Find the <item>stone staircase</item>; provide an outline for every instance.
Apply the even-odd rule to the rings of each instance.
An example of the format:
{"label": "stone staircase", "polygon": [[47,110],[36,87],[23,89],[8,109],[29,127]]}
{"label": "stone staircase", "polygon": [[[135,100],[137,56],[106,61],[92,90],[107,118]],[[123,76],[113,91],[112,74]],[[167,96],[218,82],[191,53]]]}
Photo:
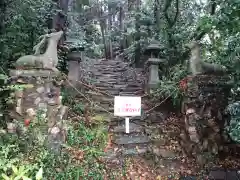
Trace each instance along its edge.
{"label": "stone staircase", "polygon": [[[125,134],[125,122],[124,118],[115,117],[113,116],[114,106],[114,96],[141,96],[144,94],[143,89],[143,81],[144,77],[140,69],[134,69],[135,73],[131,69],[128,64],[118,60],[91,60],[91,62],[81,62],[80,64],[82,72],[79,73],[82,75],[81,80],[88,82],[91,78],[91,82],[95,88],[100,91],[86,89],[88,90],[83,93],[88,95],[91,100],[98,105],[93,108],[94,114],[102,117],[108,126],[108,130],[112,137],[112,141],[113,145],[106,154],[105,159],[107,162],[123,166],[124,164],[124,157],[129,156],[133,156],[137,157],[147,152],[151,152],[157,156],[157,170],[163,177],[168,176],[171,172],[181,170],[185,171],[189,169],[189,164],[192,168],[196,166],[194,162],[187,163],[185,158],[182,159],[179,152],[182,150],[173,144],[177,142],[177,138],[179,137],[180,131],[173,121],[168,122],[167,118],[164,112],[160,110],[153,111],[148,118],[140,117],[135,117],[130,119],[130,134]],[[147,104],[148,100],[142,97],[142,102],[143,108]],[[192,179],[196,178],[187,176],[186,177],[182,177],[179,179]],[[215,174],[210,172],[210,176],[217,177],[216,172]],[[220,172],[220,176],[225,177]],[[174,146],[174,150],[170,149]],[[170,138],[175,137],[175,140]],[[154,169],[156,165],[154,162]]]}
{"label": "stone staircase", "polygon": [[[125,122],[124,118],[115,117],[113,116],[114,106],[114,96],[139,96],[143,95],[143,76],[140,69],[134,69],[135,73],[129,68],[128,64],[121,61],[113,60],[93,60],[91,67],[88,66],[87,71],[91,72],[91,78],[93,79],[93,83],[94,87],[104,93],[97,92],[93,90],[86,92],[91,99],[100,106],[94,107],[94,113],[100,116],[105,117],[105,121],[108,121],[109,129],[109,133],[112,134],[112,140],[113,146],[108,153],[109,157],[114,157],[118,156],[118,155],[122,157],[130,155],[137,155],[145,153],[147,151],[147,147],[150,142],[148,137],[145,132],[145,122],[142,117],[138,117],[130,118],[130,133],[128,134],[125,133]],[[81,68],[86,70],[84,63],[82,63]],[[87,81],[86,78],[83,77],[83,80]]]}

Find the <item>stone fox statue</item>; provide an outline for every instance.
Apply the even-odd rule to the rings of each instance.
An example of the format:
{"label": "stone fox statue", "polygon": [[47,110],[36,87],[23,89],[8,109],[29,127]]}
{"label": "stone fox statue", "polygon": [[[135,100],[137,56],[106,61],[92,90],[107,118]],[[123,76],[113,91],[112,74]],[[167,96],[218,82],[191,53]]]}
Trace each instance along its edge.
{"label": "stone fox statue", "polygon": [[205,62],[204,62],[201,60],[200,47],[199,43],[196,41],[191,42],[193,43],[188,44],[188,46],[191,50],[191,56],[189,64],[190,64],[190,69],[193,75],[202,74],[213,74],[217,75],[218,74],[222,74],[226,73],[226,67],[218,64],[213,64]]}
{"label": "stone fox statue", "polygon": [[[41,42],[40,42],[35,46],[34,46],[33,50],[35,50],[35,54],[33,55],[26,55],[21,57],[17,60],[15,64],[16,68],[27,68],[25,67],[37,68],[50,69],[54,71],[58,71],[58,69],[56,67],[58,63],[57,48],[58,42],[62,36],[63,35],[63,31],[58,31],[60,32],[54,32],[49,34],[43,35],[39,38],[42,38]],[[41,51],[42,46],[47,40],[47,46],[46,50],[44,54],[40,54],[40,49]]]}

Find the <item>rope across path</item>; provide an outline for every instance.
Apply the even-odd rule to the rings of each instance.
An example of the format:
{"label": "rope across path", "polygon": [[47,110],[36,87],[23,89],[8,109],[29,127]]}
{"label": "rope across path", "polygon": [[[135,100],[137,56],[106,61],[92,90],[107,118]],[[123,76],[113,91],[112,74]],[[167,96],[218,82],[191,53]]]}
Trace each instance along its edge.
{"label": "rope across path", "polygon": [[[85,96],[84,93],[83,93],[76,88],[67,78],[68,78],[63,72],[62,74],[66,79],[67,83],[80,95],[84,98],[92,105],[94,105],[100,108],[109,114],[109,115],[114,116],[114,114],[109,111],[105,108],[95,103]],[[108,93],[98,89],[99,88],[92,86],[94,85],[90,85],[78,80],[77,82],[85,87],[89,88],[89,89],[93,90],[98,93],[109,96],[109,97],[113,97],[114,99],[114,96]],[[161,105],[162,104],[176,92],[176,90],[175,90],[160,102],[158,103],[154,106],[148,110],[146,111],[145,112],[146,115],[150,113],[155,109]],[[149,94],[145,94],[139,97],[143,98],[149,96]],[[158,93],[162,93],[165,91],[163,90],[162,90]]]}

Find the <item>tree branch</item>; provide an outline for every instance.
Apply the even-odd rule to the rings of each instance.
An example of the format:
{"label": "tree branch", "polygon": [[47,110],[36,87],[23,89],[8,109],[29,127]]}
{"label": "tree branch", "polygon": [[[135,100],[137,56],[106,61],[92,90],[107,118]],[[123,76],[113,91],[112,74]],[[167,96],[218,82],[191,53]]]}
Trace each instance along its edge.
{"label": "tree branch", "polygon": [[170,7],[173,0],[166,0],[165,2],[165,6],[163,10],[165,17],[168,23],[170,28],[172,28],[176,22],[178,17],[179,11],[179,0],[176,0],[175,3],[176,13],[172,21],[167,12]]}
{"label": "tree branch", "polygon": [[165,5],[163,11],[166,19],[169,25],[173,24],[171,23],[171,19],[169,17],[167,12],[170,6],[171,6],[172,0],[165,0]]}
{"label": "tree branch", "polygon": [[172,23],[172,27],[176,22],[178,17],[179,11],[179,0],[176,0],[175,4],[176,12],[175,16]]}
{"label": "tree branch", "polygon": [[[205,30],[199,33],[198,32],[200,28],[199,26],[196,30],[196,31],[193,36],[194,37],[190,39],[199,40],[201,40],[203,36],[207,33],[209,33]],[[214,15],[215,14],[217,3],[216,5],[216,0],[211,0],[211,4],[210,2],[211,6],[210,11],[210,15]]]}
{"label": "tree branch", "polygon": [[210,15],[214,15],[216,10],[216,7],[217,5],[215,0],[211,0],[211,8]]}

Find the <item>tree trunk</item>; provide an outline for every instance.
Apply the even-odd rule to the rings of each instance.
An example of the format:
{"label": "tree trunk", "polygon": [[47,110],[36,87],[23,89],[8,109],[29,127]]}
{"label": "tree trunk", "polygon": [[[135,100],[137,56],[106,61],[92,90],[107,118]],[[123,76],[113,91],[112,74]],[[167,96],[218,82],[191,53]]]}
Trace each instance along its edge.
{"label": "tree trunk", "polygon": [[141,54],[140,56],[141,51],[140,46],[140,37],[141,39],[140,30],[140,17],[138,13],[140,12],[140,0],[136,0],[136,8],[137,14],[135,18],[136,23],[135,26],[136,31],[135,36],[135,44],[136,42],[135,51],[135,63],[136,67],[140,67],[141,63],[140,65],[140,60]]}
{"label": "tree trunk", "polygon": [[104,46],[104,48],[105,58],[108,59],[108,55],[107,51],[108,52],[107,48],[107,44],[106,40],[105,35],[106,24],[105,19],[101,18],[103,15],[103,11],[101,3],[98,1],[97,0],[97,4],[96,8],[97,7],[96,9],[99,22],[100,26],[101,33]]}
{"label": "tree trunk", "polygon": [[113,53],[112,42],[111,38],[112,24],[112,20],[111,9],[109,5],[108,7],[108,30],[110,35],[109,38],[109,58],[112,59],[113,59]]}
{"label": "tree trunk", "polygon": [[100,20],[100,25],[101,33],[103,41],[105,53],[105,58],[108,59],[108,51],[107,44],[105,36],[105,24],[104,20]]}
{"label": "tree trunk", "polygon": [[2,0],[0,3],[0,21],[1,19],[0,24],[0,34],[3,34],[4,28],[4,22],[5,16],[6,6],[6,2],[5,4],[4,0]]}
{"label": "tree trunk", "polygon": [[154,5],[154,15],[156,27],[156,33],[157,31],[156,35],[156,39],[159,39],[160,29],[161,31],[160,26],[160,5],[159,0],[155,0]]}
{"label": "tree trunk", "polygon": [[[66,28],[67,17],[66,15],[68,10],[68,6],[69,0],[58,0],[58,6],[54,8],[61,9],[62,11],[63,12],[59,12],[55,15],[54,15],[52,24],[52,28],[58,31],[60,31],[61,30],[65,32]],[[59,40],[59,44],[62,44],[66,39],[65,33],[64,35],[60,41]]]}
{"label": "tree trunk", "polygon": [[[119,28],[122,35],[124,31],[123,17],[124,13],[123,15],[124,11],[123,13],[123,8],[124,7],[120,6],[119,15]],[[124,47],[124,39],[125,39],[123,35],[120,45],[120,53],[123,53]]]}

